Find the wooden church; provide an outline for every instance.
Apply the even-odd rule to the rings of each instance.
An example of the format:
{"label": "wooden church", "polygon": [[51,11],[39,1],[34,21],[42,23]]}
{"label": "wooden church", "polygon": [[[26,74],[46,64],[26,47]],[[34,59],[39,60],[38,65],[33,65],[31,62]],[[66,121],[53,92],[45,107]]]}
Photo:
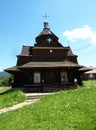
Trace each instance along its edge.
{"label": "wooden church", "polygon": [[59,42],[59,38],[50,30],[48,21],[44,21],[44,27],[41,33],[35,38],[35,42],[34,46],[23,46],[21,52],[17,57],[17,61],[16,66],[14,66],[5,70],[6,71],[9,73],[14,75],[14,80],[12,86],[14,88],[21,88],[26,91],[37,92],[45,92],[58,91],[67,87],[73,86],[74,84],[74,79],[77,79],[77,83],[80,85],[82,84],[79,70],[81,67],[78,63],[77,59],[77,55],[74,55],[70,47],[65,47],[60,43]]}

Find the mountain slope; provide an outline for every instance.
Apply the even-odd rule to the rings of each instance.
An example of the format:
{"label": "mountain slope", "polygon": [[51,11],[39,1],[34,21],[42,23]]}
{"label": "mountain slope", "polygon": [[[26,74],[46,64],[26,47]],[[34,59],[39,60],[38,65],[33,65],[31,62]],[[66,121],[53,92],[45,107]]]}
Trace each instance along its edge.
{"label": "mountain slope", "polygon": [[1,72],[0,73],[0,79],[1,79],[5,78],[9,76],[9,73],[3,71]]}

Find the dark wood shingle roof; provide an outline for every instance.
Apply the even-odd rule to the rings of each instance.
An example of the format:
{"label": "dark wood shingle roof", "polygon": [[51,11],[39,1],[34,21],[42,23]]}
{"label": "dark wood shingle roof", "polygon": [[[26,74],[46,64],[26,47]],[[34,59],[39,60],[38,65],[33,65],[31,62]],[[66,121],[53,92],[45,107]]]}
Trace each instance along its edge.
{"label": "dark wood shingle roof", "polygon": [[11,67],[4,70],[7,72],[19,72],[21,70],[17,68],[19,67],[16,66]]}
{"label": "dark wood shingle roof", "polygon": [[61,62],[30,62],[25,64],[21,66],[18,67],[20,68],[52,68],[65,67],[81,67],[81,66],[75,63],[68,61],[65,61]]}

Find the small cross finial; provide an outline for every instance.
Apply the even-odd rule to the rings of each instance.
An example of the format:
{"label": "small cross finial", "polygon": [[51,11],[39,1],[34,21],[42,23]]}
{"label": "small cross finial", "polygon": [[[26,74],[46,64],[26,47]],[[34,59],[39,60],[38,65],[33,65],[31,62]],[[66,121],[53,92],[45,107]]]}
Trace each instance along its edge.
{"label": "small cross finial", "polygon": [[45,19],[46,21],[49,17],[47,14],[47,13],[43,16]]}

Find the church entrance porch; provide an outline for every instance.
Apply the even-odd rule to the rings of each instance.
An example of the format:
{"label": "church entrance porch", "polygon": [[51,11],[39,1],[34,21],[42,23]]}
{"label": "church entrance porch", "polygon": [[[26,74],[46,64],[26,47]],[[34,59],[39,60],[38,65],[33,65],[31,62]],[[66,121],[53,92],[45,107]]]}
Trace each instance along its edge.
{"label": "church entrance porch", "polygon": [[75,68],[67,67],[65,68],[34,68],[23,70],[22,68],[22,74],[21,72],[16,75],[15,78],[14,83],[12,87],[15,88],[15,87],[20,88],[21,88],[26,91],[29,92],[50,92],[57,91],[74,86],[74,79],[76,78],[79,83],[79,79],[80,79],[78,75],[79,75],[77,70],[79,69],[77,68],[78,69]]}
{"label": "church entrance porch", "polygon": [[[29,74],[27,74],[28,77],[26,77],[26,79],[24,77],[25,81],[29,77],[31,77],[29,82],[29,80],[25,82],[22,86],[22,88],[26,88],[28,90],[26,91],[39,92],[49,92],[58,91],[67,87],[67,88],[71,86],[72,84],[73,83],[69,81],[69,77],[68,73],[69,73],[67,69],[66,70],[57,68],[45,68],[41,69],[37,69],[29,70]],[[27,71],[28,73],[28,70]]]}
{"label": "church entrance porch", "polygon": [[31,83],[36,84],[42,84],[42,83],[46,85],[46,86],[52,84],[50,85],[54,84],[58,84],[66,82],[68,82],[68,75],[67,71],[61,70],[62,69],[58,69],[46,68],[48,69],[43,69],[33,70],[32,80]]}

